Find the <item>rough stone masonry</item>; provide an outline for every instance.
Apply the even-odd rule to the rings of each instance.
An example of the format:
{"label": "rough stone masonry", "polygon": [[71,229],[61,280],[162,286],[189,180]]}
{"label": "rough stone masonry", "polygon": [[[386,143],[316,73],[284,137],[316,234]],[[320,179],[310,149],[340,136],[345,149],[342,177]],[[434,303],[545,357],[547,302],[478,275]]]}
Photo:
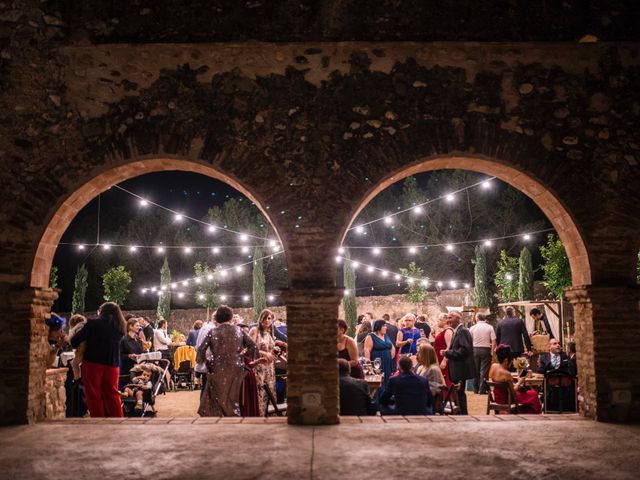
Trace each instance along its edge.
{"label": "rough stone masonry", "polygon": [[[451,2],[384,1],[374,6],[357,1],[203,2],[129,2],[119,10],[90,0],[79,6],[63,1],[0,2],[0,97],[2,133],[0,140],[0,300],[7,309],[1,320],[0,403],[5,424],[44,418],[44,318],[56,294],[45,287],[58,240],[76,213],[100,192],[127,178],[156,170],[190,170],[225,180],[252,198],[272,222],[285,248],[290,285],[285,295],[290,332],[289,423],[336,424],[338,417],[335,323],[341,293],[335,287],[335,252],[356,213],[380,190],[412,173],[442,168],[463,168],[495,175],[529,195],[548,216],[564,242],[571,262],[574,285],[568,295],[576,307],[580,379],[587,415],[605,421],[637,420],[640,409],[638,299],[634,267],[640,245],[640,127],[640,64],[636,11],[619,6],[578,9],[568,2],[541,10],[477,6],[477,2]],[[577,43],[585,34],[602,39],[597,43]]]}

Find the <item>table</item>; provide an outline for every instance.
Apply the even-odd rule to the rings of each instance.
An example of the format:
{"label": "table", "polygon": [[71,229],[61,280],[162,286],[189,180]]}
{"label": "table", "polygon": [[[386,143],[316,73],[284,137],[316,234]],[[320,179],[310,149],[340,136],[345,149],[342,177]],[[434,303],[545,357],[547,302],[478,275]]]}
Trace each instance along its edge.
{"label": "table", "polygon": [[365,379],[369,385],[371,397],[374,397],[377,391],[380,387],[382,383],[383,374],[366,374]]}

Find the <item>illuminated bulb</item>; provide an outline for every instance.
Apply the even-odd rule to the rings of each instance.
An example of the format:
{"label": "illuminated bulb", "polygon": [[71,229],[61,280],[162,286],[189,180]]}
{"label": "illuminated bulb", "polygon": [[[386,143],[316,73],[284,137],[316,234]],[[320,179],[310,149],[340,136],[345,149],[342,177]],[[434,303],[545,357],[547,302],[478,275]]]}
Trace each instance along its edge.
{"label": "illuminated bulb", "polygon": [[166,291],[167,288],[166,285],[162,285],[160,289],[162,291]]}
{"label": "illuminated bulb", "polygon": [[165,250],[164,247],[157,247],[157,250],[156,248],[157,253],[160,253],[158,254],[164,253]]}
{"label": "illuminated bulb", "polygon": [[270,240],[269,242],[269,246],[272,247],[272,248],[277,246],[277,241],[273,240]]}
{"label": "illuminated bulb", "polygon": [[356,261],[353,261],[351,264],[353,269],[355,270],[356,269],[359,267],[360,263]]}
{"label": "illuminated bulb", "polygon": [[171,283],[171,287],[172,289],[176,289],[177,287],[177,283]]}
{"label": "illuminated bulb", "polygon": [[453,251],[454,248],[453,245],[449,244],[447,244],[446,247],[445,247],[447,251]]}
{"label": "illuminated bulb", "polygon": [[103,250],[110,250],[111,246],[110,244],[104,244],[103,246]]}
{"label": "illuminated bulb", "polygon": [[272,246],[272,251],[276,253],[280,251],[280,247],[281,246],[277,245],[273,247]]}
{"label": "illuminated bulb", "polygon": [[243,301],[248,302],[250,298],[249,295],[244,295],[243,297]]}
{"label": "illuminated bulb", "polygon": [[220,272],[220,276],[223,277],[227,277],[228,273],[228,271],[226,270],[221,270]]}
{"label": "illuminated bulb", "polygon": [[220,248],[218,247],[212,247],[212,253],[217,255],[218,254],[220,253]]}
{"label": "illuminated bulb", "polygon": [[377,247],[374,247],[372,251],[373,255],[375,255],[377,256],[381,254],[381,249]]}
{"label": "illuminated bulb", "polygon": [[453,201],[455,197],[454,196],[453,194],[447,194],[445,197],[446,201],[451,202]]}
{"label": "illuminated bulb", "polygon": [[83,250],[85,249],[85,245],[81,244],[77,246],[78,250]]}
{"label": "illuminated bulb", "polygon": [[387,215],[384,219],[384,223],[387,225],[391,225],[393,222],[393,221],[392,217],[388,216]]}
{"label": "illuminated bulb", "polygon": [[469,283],[465,283],[464,286],[465,289],[469,289],[470,288],[470,284]]}
{"label": "illuminated bulb", "polygon": [[204,300],[205,299],[205,295],[203,294],[199,294],[198,297],[200,300]]}
{"label": "illuminated bulb", "polygon": [[227,296],[225,295],[221,295],[220,298],[222,301],[226,301],[227,300]]}
{"label": "illuminated bulb", "polygon": [[531,239],[531,236],[529,234],[525,234],[523,237],[524,240],[527,241]]}
{"label": "illuminated bulb", "polygon": [[457,288],[457,282],[455,281],[450,281],[450,284],[451,288],[455,288],[453,289]]}
{"label": "illuminated bulb", "polygon": [[372,266],[368,266],[367,271],[367,272],[371,273],[374,272],[375,268]]}
{"label": "illuminated bulb", "polygon": [[338,255],[338,256],[335,257],[336,264],[337,263],[341,263],[342,259],[342,257]]}
{"label": "illuminated bulb", "polygon": [[163,292],[161,291],[159,291],[157,292],[158,296],[161,296]]}
{"label": "illuminated bulb", "polygon": [[489,189],[491,187],[490,180],[487,180],[481,183],[483,189]]}
{"label": "illuminated bulb", "polygon": [[248,246],[244,246],[241,248],[241,252],[245,254],[249,253],[250,250]]}
{"label": "illuminated bulb", "polygon": [[207,274],[207,276],[206,277],[208,281],[212,281],[214,277],[213,274]]}
{"label": "illuminated bulb", "polygon": [[248,237],[249,238],[247,234],[241,234],[239,238],[240,240],[240,241],[244,242],[248,241]]}
{"label": "illuminated bulb", "polygon": [[417,253],[417,248],[412,246],[413,247],[409,247],[409,253],[413,255]]}
{"label": "illuminated bulb", "polygon": [[213,233],[216,231],[216,227],[213,225],[209,225],[208,228],[208,232]]}
{"label": "illuminated bulb", "polygon": [[151,291],[154,292],[156,292],[157,288],[155,287],[151,287]]}
{"label": "illuminated bulb", "polygon": [[137,251],[137,246],[130,246],[129,249],[130,253],[131,251],[132,253]]}
{"label": "illuminated bulb", "polygon": [[141,199],[139,203],[140,205],[140,206],[144,207],[148,206],[148,201],[144,199]]}
{"label": "illuminated bulb", "polygon": [[350,290],[349,289],[345,289],[344,291],[344,295],[347,296],[350,294]]}
{"label": "illuminated bulb", "polygon": [[399,274],[395,274],[394,279],[394,280],[398,281],[401,280],[402,276]]}
{"label": "illuminated bulb", "polygon": [[411,285],[413,284],[415,280],[412,278],[408,278],[407,281],[408,284]]}
{"label": "illuminated bulb", "polygon": [[339,254],[341,255],[345,253],[345,249],[342,247],[340,247],[338,251]]}
{"label": "illuminated bulb", "polygon": [[363,234],[365,232],[365,228],[362,226],[357,226],[356,228],[356,232],[360,234]]}
{"label": "illuminated bulb", "polygon": [[492,245],[492,241],[490,240],[485,240],[484,242],[484,246],[487,246],[488,247]]}
{"label": "illuminated bulb", "polygon": [[147,290],[146,288],[142,288],[141,291],[142,294],[146,294]]}
{"label": "illuminated bulb", "polygon": [[178,293],[178,298],[184,298],[184,294],[185,293],[182,292]]}
{"label": "illuminated bulb", "polygon": [[437,286],[440,287],[442,287],[443,286],[443,282],[439,281],[438,283],[437,281]]}
{"label": "illuminated bulb", "polygon": [[182,283],[183,286],[187,286],[189,285],[189,281],[188,280],[184,280]]}
{"label": "illuminated bulb", "polygon": [[238,272],[242,272],[243,268],[243,266],[242,265],[238,265],[235,267],[235,271]]}
{"label": "illuminated bulb", "polygon": [[428,280],[425,279],[421,281],[421,285],[424,287],[428,287]]}
{"label": "illuminated bulb", "polygon": [[509,273],[505,275],[505,279],[509,281],[513,280],[513,278],[514,278],[512,274]]}
{"label": "illuminated bulb", "polygon": [[179,222],[183,220],[183,218],[184,218],[182,214],[176,214],[174,218],[175,220],[175,221]]}
{"label": "illuminated bulb", "polygon": [[382,277],[386,277],[388,276],[388,272],[386,271],[382,271],[381,274]]}
{"label": "illuminated bulb", "polygon": [[423,212],[423,210],[422,206],[418,205],[414,207],[413,206],[413,211],[415,214],[419,214]]}
{"label": "illuminated bulb", "polygon": [[192,248],[190,247],[185,247],[184,249],[184,253],[187,254],[191,254],[192,252]]}
{"label": "illuminated bulb", "polygon": [[268,297],[268,301],[274,301],[275,298],[274,295],[269,295]]}
{"label": "illuminated bulb", "polygon": [[196,279],[194,280],[196,284],[200,284],[202,280],[201,279],[200,277],[196,277],[198,278],[194,278]]}

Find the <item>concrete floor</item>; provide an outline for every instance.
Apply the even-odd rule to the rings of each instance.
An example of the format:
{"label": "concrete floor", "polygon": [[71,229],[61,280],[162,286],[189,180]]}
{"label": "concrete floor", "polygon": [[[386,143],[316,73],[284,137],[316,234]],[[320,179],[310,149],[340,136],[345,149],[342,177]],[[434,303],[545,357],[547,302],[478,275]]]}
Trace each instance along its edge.
{"label": "concrete floor", "polygon": [[105,419],[75,419],[0,429],[0,477],[4,479],[155,479],[223,478],[227,480],[258,478],[296,479],[301,478],[350,480],[354,479],[435,478],[451,480],[490,479],[637,479],[640,468],[640,426],[601,424],[572,415],[535,417],[512,416],[344,418],[342,425],[326,427],[294,427],[284,424],[285,418],[260,419],[162,418],[137,420]]}

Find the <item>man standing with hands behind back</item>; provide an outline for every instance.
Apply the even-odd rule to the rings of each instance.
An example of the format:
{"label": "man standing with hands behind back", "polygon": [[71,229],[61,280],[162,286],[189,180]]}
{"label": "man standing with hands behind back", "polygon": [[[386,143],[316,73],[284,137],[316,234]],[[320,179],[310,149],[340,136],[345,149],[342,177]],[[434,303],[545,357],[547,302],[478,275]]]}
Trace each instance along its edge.
{"label": "man standing with hands behind back", "polygon": [[510,346],[513,359],[522,355],[526,348],[527,355],[531,356],[532,344],[527,330],[524,321],[515,316],[515,311],[513,307],[506,307],[506,317],[498,324],[496,332],[496,344],[505,344]]}
{"label": "man standing with hands behind back", "polygon": [[452,340],[448,350],[442,350],[441,354],[448,359],[449,373],[452,383],[462,382],[458,394],[458,403],[460,408],[460,412],[463,416],[468,414],[466,394],[466,380],[471,379],[475,377],[475,363],[473,355],[473,343],[471,335],[468,329],[462,325],[460,312],[449,312],[448,317],[447,324],[454,329]]}

